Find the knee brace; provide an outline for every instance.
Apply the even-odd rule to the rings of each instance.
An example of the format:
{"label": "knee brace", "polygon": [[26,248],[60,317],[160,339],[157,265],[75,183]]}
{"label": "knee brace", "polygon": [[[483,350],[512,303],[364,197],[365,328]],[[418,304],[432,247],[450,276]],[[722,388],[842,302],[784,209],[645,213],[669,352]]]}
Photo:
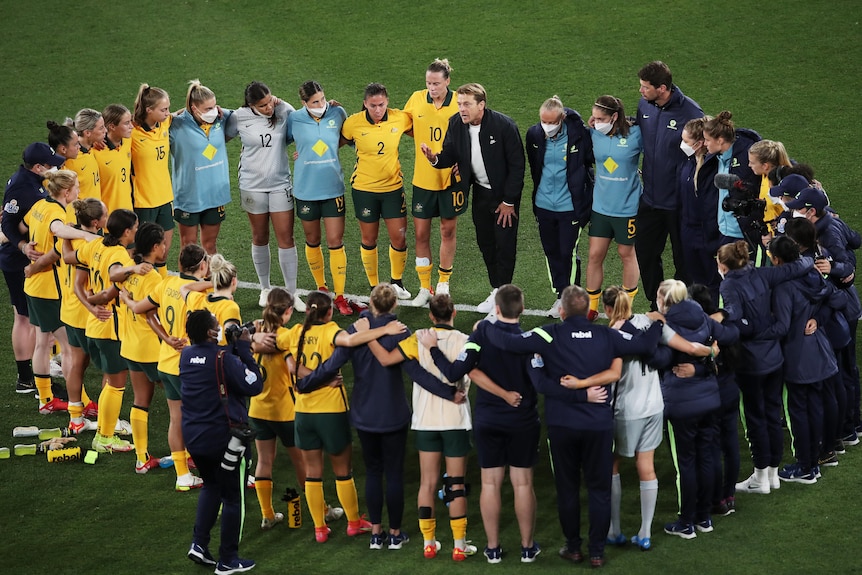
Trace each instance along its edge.
{"label": "knee brace", "polygon": [[[445,475],[443,479],[442,500],[447,504],[459,497],[466,497],[469,495],[470,485],[465,482],[465,478],[463,476],[457,477],[452,477]],[[463,485],[463,487],[458,489],[453,489],[453,485]]]}

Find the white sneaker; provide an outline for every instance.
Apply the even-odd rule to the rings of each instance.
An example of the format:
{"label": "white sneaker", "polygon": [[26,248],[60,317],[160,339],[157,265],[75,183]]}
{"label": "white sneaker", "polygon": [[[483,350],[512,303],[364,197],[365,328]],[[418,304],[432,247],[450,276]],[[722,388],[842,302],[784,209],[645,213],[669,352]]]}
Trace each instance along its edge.
{"label": "white sneaker", "polygon": [[193,489],[197,489],[203,487],[203,480],[199,477],[196,476],[191,473],[184,474],[186,475],[178,477],[175,486],[175,490],[179,492],[186,492]]}
{"label": "white sneaker", "polygon": [[124,436],[131,435],[132,429],[129,421],[118,419],[118,420],[115,426],[115,433]]}
{"label": "white sneaker", "polygon": [[306,305],[297,294],[294,294],[294,306],[293,304],[294,311],[301,313],[305,313],[307,309]]}
{"label": "white sneaker", "polygon": [[438,282],[435,289],[435,294],[443,294],[447,295],[450,294],[449,287],[449,282]]}
{"label": "white sneaker", "polygon": [[555,318],[561,318],[561,299],[558,298],[552,307],[548,312],[548,316]]}
{"label": "white sneaker", "polygon": [[62,368],[61,364],[59,360],[63,360],[59,354],[51,359],[49,365],[50,373],[50,377],[57,379],[63,379],[64,377]]}
{"label": "white sneaker", "polygon": [[771,489],[774,490],[780,489],[781,483],[778,474],[779,467],[767,467],[767,471],[770,485]]}
{"label": "white sneaker", "polygon": [[494,288],[486,299],[477,306],[477,311],[480,313],[490,313],[494,311],[495,307],[495,297],[497,292],[497,288]]}
{"label": "white sneaker", "polygon": [[411,299],[412,297],[411,293],[403,287],[397,284],[393,283],[391,284],[396,294],[398,299],[402,300],[407,299]]}
{"label": "white sneaker", "polygon": [[259,307],[263,308],[266,307],[268,296],[272,288],[265,288],[261,290],[258,303]]}
{"label": "white sneaker", "polygon": [[760,470],[755,468],[755,472],[750,477],[743,481],[736,484],[736,491],[739,492],[761,494],[770,494],[770,483],[767,470],[766,469]]}
{"label": "white sneaker", "polygon": [[429,290],[425,288],[421,288],[418,294],[412,301],[410,305],[414,307],[423,307],[427,305],[431,298],[431,294]]}

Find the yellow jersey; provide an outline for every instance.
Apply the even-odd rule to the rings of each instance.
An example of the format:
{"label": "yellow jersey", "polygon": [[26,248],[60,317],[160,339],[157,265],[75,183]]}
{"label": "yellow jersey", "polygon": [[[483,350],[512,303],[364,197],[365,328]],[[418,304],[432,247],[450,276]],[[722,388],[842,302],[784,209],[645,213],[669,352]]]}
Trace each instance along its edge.
{"label": "yellow jersey", "polygon": [[[192,276],[182,274],[178,276],[169,276],[163,279],[147,296],[150,301],[158,307],[158,315],[161,324],[169,336],[180,338],[186,337],[186,322],[188,313],[186,302],[183,298],[179,288],[184,284],[194,282],[199,280]],[[165,342],[161,342],[158,360],[158,370],[171,375],[179,376],[179,368],[180,352],[176,350]]]}
{"label": "yellow jersey", "polygon": [[[82,267],[87,269],[89,276],[89,284],[93,293],[98,293],[110,287],[111,283],[107,272],[108,266],[103,263],[117,259],[117,247],[128,259],[128,254],[123,246],[105,246],[102,239],[98,238],[82,245],[76,252],[76,256]],[[102,339],[119,340],[118,318],[116,300],[104,306],[113,312],[111,318],[105,321],[101,321],[91,314],[87,317],[86,336],[92,339]]]}
{"label": "yellow jersey", "polygon": [[231,321],[242,324],[240,306],[233,300],[224,296],[216,296],[211,293],[196,292],[192,291],[187,294],[186,301],[187,308],[189,312],[206,309],[210,311],[217,319],[220,327],[218,345],[227,345],[224,330],[227,321]]}
{"label": "yellow jersey", "polygon": [[388,192],[397,190],[403,187],[403,177],[399,157],[398,148],[402,135],[412,129],[412,121],[409,115],[397,109],[388,109],[381,122],[373,123],[366,110],[349,116],[342,126],[342,136],[355,144],[357,158],[350,181],[354,189],[367,192]]}
{"label": "yellow jersey", "polygon": [[[311,370],[315,369],[331,356],[335,348],[335,339],[342,330],[335,322],[331,321],[325,324],[312,326],[305,332],[302,355],[298,356],[298,348],[303,326],[298,324],[289,329],[289,343],[287,349],[287,355],[293,356],[295,361]],[[325,386],[308,393],[300,393],[296,395],[295,411],[303,413],[342,413],[349,410],[346,392],[343,386],[333,387]]]}
{"label": "yellow jersey", "polygon": [[[61,258],[60,262],[61,290],[61,305],[60,318],[63,323],[68,326],[80,329],[85,330],[90,315],[88,311],[77,297],[74,290],[75,279],[78,267],[74,265],[65,264]],[[72,247],[76,251],[88,242],[84,239],[71,240]],[[61,247],[59,251],[63,251]]]}
{"label": "yellow jersey", "polygon": [[293,379],[287,368],[286,358],[291,354],[288,352],[291,339],[291,330],[284,327],[279,327],[276,333],[276,353],[268,354],[257,354],[256,359],[264,379],[264,388],[260,394],[251,398],[248,413],[250,417],[271,421],[287,422],[295,420],[295,392],[292,384]]}
{"label": "yellow jersey", "polygon": [[[121,328],[123,335],[121,341],[120,356],[138,363],[156,363],[159,359],[159,338],[147,323],[146,314],[136,314],[127,306],[121,305]],[[144,299],[147,294],[153,294],[163,279],[157,270],[152,270],[143,275],[133,274],[123,282],[123,286],[129,293],[133,300]]]}
{"label": "yellow jersey", "polygon": [[119,146],[115,146],[106,138],[105,142],[106,148],[99,150],[91,150],[91,154],[95,157],[98,165],[102,200],[105,204],[109,213],[117,209],[133,209],[132,196],[131,161],[131,138],[124,138]]}
{"label": "yellow jersey", "polygon": [[413,131],[416,149],[414,168],[413,185],[429,191],[440,191],[448,189],[452,184],[452,168],[438,169],[432,166],[421,151],[420,146],[424,143],[428,145],[433,152],[438,153],[442,150],[443,142],[447,131],[449,118],[458,113],[458,104],[453,92],[449,90],[440,108],[437,108],[426,89],[414,92],[404,107],[404,112],[411,116],[413,127]]}
{"label": "yellow jersey", "polygon": [[[29,237],[31,242],[35,242],[35,249],[45,254],[56,250],[55,243],[56,238],[49,228],[56,221],[65,224],[66,218],[65,207],[51,197],[42,199],[35,203],[24,217],[24,222],[29,228]],[[60,300],[61,294],[59,268],[59,263],[55,262],[51,267],[33,275],[24,281],[24,291],[29,296],[43,299]]]}
{"label": "yellow jersey", "polygon": [[169,115],[166,120],[149,129],[142,126],[135,126],[132,132],[131,153],[133,197],[134,208],[152,208],[159,207],[172,202],[174,198],[169,167],[170,148],[169,129],[173,117]]}

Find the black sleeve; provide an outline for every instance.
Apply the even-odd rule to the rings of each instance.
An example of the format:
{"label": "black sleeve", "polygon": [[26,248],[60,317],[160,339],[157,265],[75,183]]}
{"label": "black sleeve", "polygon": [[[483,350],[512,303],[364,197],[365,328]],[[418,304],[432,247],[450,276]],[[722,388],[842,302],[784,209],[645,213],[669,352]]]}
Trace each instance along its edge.
{"label": "black sleeve", "polygon": [[433,394],[444,399],[452,400],[457,389],[456,387],[443,382],[435,376],[427,371],[414,359],[403,361],[402,366],[404,370],[412,380],[414,382],[424,389]]}

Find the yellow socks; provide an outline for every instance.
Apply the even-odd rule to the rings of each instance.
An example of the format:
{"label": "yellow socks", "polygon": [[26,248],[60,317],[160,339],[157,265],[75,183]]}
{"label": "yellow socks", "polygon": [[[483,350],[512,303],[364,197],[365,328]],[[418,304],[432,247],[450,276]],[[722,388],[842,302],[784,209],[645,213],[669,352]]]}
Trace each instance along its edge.
{"label": "yellow socks", "polygon": [[308,265],[317,287],[324,287],[326,284],[324,269],[324,261],[322,251],[320,244],[313,246],[306,243],[305,248],[305,254]]}
{"label": "yellow socks", "polygon": [[637,286],[633,287],[635,288],[625,288],[624,286],[624,290],[631,299],[633,301],[639,290]]}
{"label": "yellow socks", "polygon": [[426,258],[417,258],[416,270],[420,283],[421,288],[431,290],[431,280],[432,266],[430,263],[426,265],[421,265],[418,263],[420,259],[424,261],[430,261]]}
{"label": "yellow socks", "polygon": [[82,383],[81,390],[81,400],[83,405],[85,406],[89,404],[92,400],[91,399],[87,393],[84,385]]}
{"label": "yellow socks", "polygon": [[52,383],[49,375],[34,374],[34,378],[37,390],[40,400],[40,404],[44,405],[53,399],[52,390]]}
{"label": "yellow socks", "polygon": [[171,452],[171,458],[174,463],[174,466],[177,477],[181,477],[188,474],[189,470],[186,450],[176,451]]}
{"label": "yellow socks", "polygon": [[256,493],[263,517],[271,520],[275,518],[275,513],[272,502],[272,497],[273,483],[271,479],[267,478],[259,478],[255,477],[255,489]]}
{"label": "yellow socks", "polygon": [[401,280],[406,266],[407,257],[408,255],[406,246],[403,250],[398,250],[391,246],[391,243],[389,247],[390,269],[390,277],[394,280]]}
{"label": "yellow socks", "polygon": [[84,404],[81,402],[68,402],[68,407],[67,407],[70,419],[71,420],[82,418],[83,414]]}
{"label": "yellow socks", "polygon": [[117,388],[110,385],[105,385],[100,395],[99,402],[99,428],[98,433],[105,437],[112,437],[115,433],[115,428],[121,411],[123,398],[124,388]]}
{"label": "yellow socks", "polygon": [[361,258],[365,273],[371,287],[375,287],[379,283],[378,264],[378,251],[377,246],[367,246],[363,244],[361,247]]}
{"label": "yellow socks", "polygon": [[419,519],[419,527],[422,534],[424,542],[432,542],[436,540],[436,519],[432,517],[433,518],[427,519]]}
{"label": "yellow socks", "polygon": [[144,463],[148,462],[148,409],[137,406],[132,406],[130,414],[130,422],[132,430],[133,441],[138,461]]}
{"label": "yellow socks", "polygon": [[589,297],[589,308],[591,311],[598,312],[602,292],[600,287],[599,289],[594,291],[590,290],[586,290]]}
{"label": "yellow socks", "polygon": [[457,541],[466,539],[467,521],[467,517],[462,517],[458,518],[454,518],[450,519],[450,527],[453,534],[453,539]]}
{"label": "yellow socks", "polygon": [[358,503],[358,497],[353,476],[348,477],[336,478],[336,485],[337,495],[348,521],[357,521],[360,519]]}
{"label": "yellow socks", "polygon": [[[315,527],[325,527],[325,505],[322,479],[316,478],[306,478],[305,489],[306,501]],[[354,489],[354,497],[355,495],[355,487]]]}
{"label": "yellow socks", "polygon": [[439,278],[438,281],[442,283],[449,283],[453,270],[452,268],[445,269],[441,267],[438,267],[438,274]]}
{"label": "yellow socks", "polygon": [[333,281],[333,290],[336,295],[343,295],[345,289],[347,270],[347,257],[343,245],[329,250],[330,262],[330,270]]}

